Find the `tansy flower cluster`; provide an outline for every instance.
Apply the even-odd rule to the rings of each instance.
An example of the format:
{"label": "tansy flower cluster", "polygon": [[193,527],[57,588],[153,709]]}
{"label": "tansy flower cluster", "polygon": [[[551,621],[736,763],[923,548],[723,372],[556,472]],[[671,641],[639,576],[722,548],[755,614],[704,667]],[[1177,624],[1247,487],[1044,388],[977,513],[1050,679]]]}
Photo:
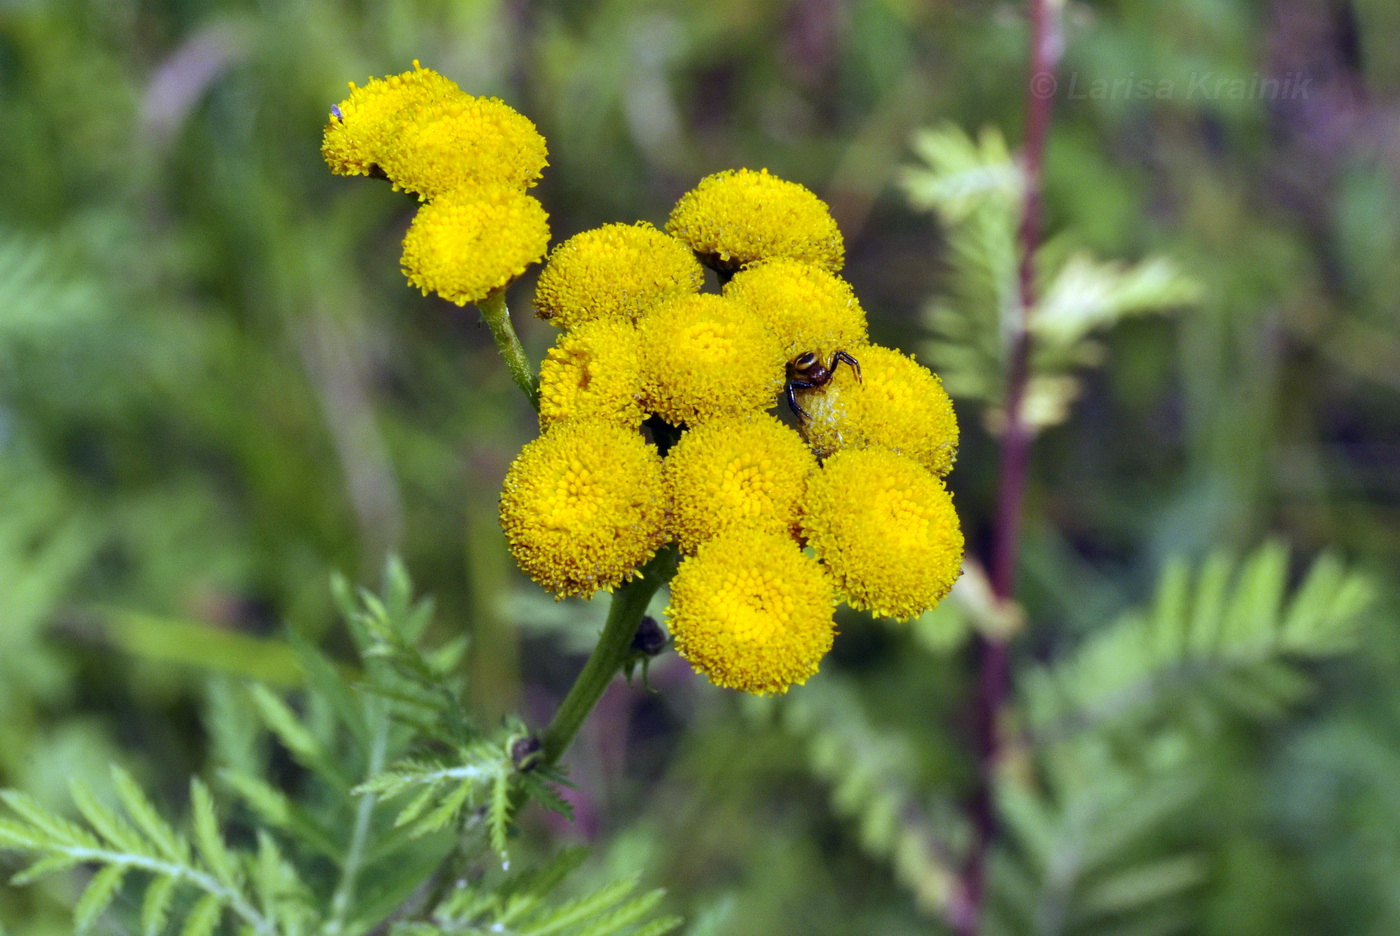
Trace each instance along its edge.
{"label": "tansy flower cluster", "polygon": [[[679,199],[664,230],[647,223],[610,224],[578,234],[555,247],[537,282],[535,308],[560,334],[540,367],[537,397],[541,435],[522,449],[506,474],[499,512],[511,551],[524,573],[559,598],[611,591],[635,576],[669,543],[680,553],[666,614],[677,651],[717,685],[763,694],[781,693],[812,676],[834,641],[837,604],[906,619],[937,605],[959,574],[964,540],[943,478],[955,459],[959,427],[939,379],[907,355],[869,343],[865,312],[841,273],[843,238],[827,206],[807,188],[744,168],[710,175]],[[497,100],[475,98],[417,62],[409,73],[371,81],[333,109],[322,152],[339,175],[379,175],[423,201],[404,241],[403,266],[411,284],[462,304],[491,298],[543,256],[549,237],[546,212],[527,192],[546,163],[545,143],[528,120]],[[722,290],[705,292],[704,265],[715,271]],[[777,415],[784,397],[791,404],[790,423]]]}
{"label": "tansy flower cluster", "polygon": [[[667,542],[682,554],[665,614],[678,652],[715,684],[761,694],[780,693],[812,676],[835,638],[834,613],[839,601],[881,615],[908,619],[939,603],[959,573],[964,540],[943,480],[956,454],[958,431],[950,402],[937,378],[907,355],[869,343],[864,311],[840,271],[845,246],[827,207],[811,191],[763,172],[740,170],[711,175],[680,199],[664,232],[646,223],[611,224],[579,234],[555,247],[537,283],[537,313],[561,330],[540,371],[540,437],[527,445],[508,473],[500,508],[511,549],[524,572],[558,596],[586,596],[621,585]],[[858,362],[794,392],[805,417],[784,423],[778,408],[797,359],[810,352],[825,370],[838,351]],[[718,271],[722,292],[703,292],[702,264]]]}
{"label": "tansy flower cluster", "polygon": [[479,302],[508,285],[544,256],[550,237],[547,215],[539,201],[525,193],[540,177],[547,160],[546,143],[531,121],[499,100],[468,95],[452,81],[414,61],[412,71],[384,78],[372,78],[363,88],[350,84],[350,96],[333,108],[322,142],[322,154],[335,174],[378,176],[423,201],[403,242],[402,267],[410,284],[460,305]]}

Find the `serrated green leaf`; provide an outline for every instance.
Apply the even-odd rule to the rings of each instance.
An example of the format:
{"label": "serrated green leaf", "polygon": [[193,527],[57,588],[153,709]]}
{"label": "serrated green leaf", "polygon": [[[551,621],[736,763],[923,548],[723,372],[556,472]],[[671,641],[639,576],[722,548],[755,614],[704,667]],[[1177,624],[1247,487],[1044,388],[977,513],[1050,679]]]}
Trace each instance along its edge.
{"label": "serrated green leaf", "polygon": [[68,870],[83,862],[81,858],[67,853],[56,853],[44,857],[35,862],[28,867],[11,878],[11,883],[17,886],[25,885],[48,875]]}
{"label": "serrated green leaf", "polygon": [[450,786],[448,791],[435,807],[413,825],[413,836],[418,837],[441,829],[456,818],[469,800],[473,791],[473,784],[457,783]]}
{"label": "serrated green leaf", "polygon": [[77,780],[72,780],[69,785],[70,797],[90,826],[116,850],[140,855],[148,850],[133,829],[119,818],[117,814],[100,801],[86,785]]}
{"label": "serrated green leaf", "polygon": [[156,936],[165,930],[176,885],[176,878],[169,876],[159,876],[153,880],[147,888],[142,904],[141,915],[141,925],[144,936]]}
{"label": "serrated green leaf", "polygon": [[540,919],[520,928],[520,936],[549,936],[585,922],[623,900],[635,885],[635,879],[623,879],[609,884],[589,894],[569,902],[549,912]]}
{"label": "serrated green leaf", "polygon": [[172,827],[164,821],[134,779],[119,766],[113,765],[112,772],[115,788],[124,809],[135,825],[146,837],[162,858],[182,864],[187,861],[188,849],[182,839],[178,837]]}
{"label": "serrated green leaf", "polygon": [[16,848],[31,848],[36,846],[41,839],[41,835],[32,826],[2,818],[0,818],[0,846]]}
{"label": "serrated green leaf", "polygon": [[201,856],[214,877],[230,889],[238,889],[238,878],[236,864],[222,837],[213,800],[207,786],[197,778],[191,780],[191,800],[195,841]]}
{"label": "serrated green leaf", "polygon": [[111,903],[124,879],[128,869],[121,865],[110,865],[103,868],[94,875],[75,907],[74,914],[75,930],[80,933],[86,932]]}
{"label": "serrated green leaf", "polygon": [[37,843],[51,845],[87,847],[96,849],[101,847],[100,842],[85,829],[47,810],[31,797],[19,791],[6,790],[0,792],[0,799],[29,824],[32,830],[33,838]]}
{"label": "serrated green leaf", "polygon": [[630,936],[664,936],[682,926],[684,922],[683,918],[676,916],[668,916],[652,921],[636,929]]}
{"label": "serrated green leaf", "polygon": [[285,830],[307,845],[329,858],[337,861],[342,849],[325,827],[303,808],[291,800],[284,794],[259,778],[233,771],[220,771],[220,778],[269,826]]}
{"label": "serrated green leaf", "polygon": [[283,700],[265,687],[254,684],[251,688],[251,697],[265,724],[282,743],[298,762],[321,777],[330,781],[342,790],[348,791],[353,785],[344,768],[335,758],[330,757],[319,741],[307,729]]}
{"label": "serrated green leaf", "polygon": [[504,861],[508,858],[507,839],[512,817],[510,798],[511,786],[510,775],[503,770],[496,777],[492,786],[491,799],[488,814],[488,826],[491,845]]}
{"label": "serrated green leaf", "polygon": [[187,917],[181,931],[181,936],[212,936],[222,916],[223,905],[220,899],[212,894],[206,894],[197,901]]}
{"label": "serrated green leaf", "polygon": [[654,890],[626,902],[578,930],[577,936],[612,936],[630,927],[647,915],[659,904],[664,895],[662,890]]}

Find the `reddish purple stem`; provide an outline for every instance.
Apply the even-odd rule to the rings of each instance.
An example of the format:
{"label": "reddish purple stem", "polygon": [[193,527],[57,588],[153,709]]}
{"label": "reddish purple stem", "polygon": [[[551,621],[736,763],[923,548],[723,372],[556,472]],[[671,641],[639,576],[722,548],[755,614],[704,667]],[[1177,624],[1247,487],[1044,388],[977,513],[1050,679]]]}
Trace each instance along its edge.
{"label": "reddish purple stem", "polygon": [[[1042,194],[1044,155],[1053,106],[1054,74],[1060,51],[1059,26],[1049,0],[1028,0],[1031,36],[1026,99],[1026,128],[1023,157],[1024,199],[1019,233],[1018,316],[1011,331],[1008,364],[997,505],[990,560],[991,587],[996,598],[1007,602],[1014,596],[1017,559],[1032,434],[1024,419],[1024,404],[1030,372],[1029,318],[1036,303],[1035,256],[1042,237]],[[998,725],[1010,688],[1010,660],[1006,638],[983,635],[979,642],[979,683],[975,703],[973,727],[979,774],[971,805],[974,840],[963,875],[963,891],[952,910],[952,923],[959,936],[976,936],[981,926],[988,852],[998,833],[994,783],[1003,744]]]}

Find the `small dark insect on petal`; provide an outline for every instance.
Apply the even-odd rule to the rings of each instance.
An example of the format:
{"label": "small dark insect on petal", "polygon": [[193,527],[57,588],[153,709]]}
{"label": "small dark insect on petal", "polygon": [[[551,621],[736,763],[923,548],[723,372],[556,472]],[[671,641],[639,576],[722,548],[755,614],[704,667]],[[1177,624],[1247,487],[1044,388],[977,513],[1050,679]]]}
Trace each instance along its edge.
{"label": "small dark insect on petal", "polygon": [[332,118],[340,122],[344,121],[343,115],[338,105],[331,105],[330,111]]}

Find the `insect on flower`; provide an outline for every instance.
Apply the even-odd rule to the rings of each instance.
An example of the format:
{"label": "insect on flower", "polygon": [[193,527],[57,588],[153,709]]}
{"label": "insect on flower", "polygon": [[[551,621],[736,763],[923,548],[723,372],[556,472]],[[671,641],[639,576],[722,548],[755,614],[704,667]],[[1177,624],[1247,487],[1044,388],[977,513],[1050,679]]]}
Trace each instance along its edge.
{"label": "insect on flower", "polygon": [[832,379],[839,363],[845,363],[853,370],[858,381],[861,379],[860,365],[856,359],[843,350],[838,350],[833,353],[829,364],[824,364],[816,353],[810,351],[802,353],[787,363],[785,391],[787,401],[794,414],[804,419],[810,418],[808,413],[797,402],[796,391],[822,387]]}

